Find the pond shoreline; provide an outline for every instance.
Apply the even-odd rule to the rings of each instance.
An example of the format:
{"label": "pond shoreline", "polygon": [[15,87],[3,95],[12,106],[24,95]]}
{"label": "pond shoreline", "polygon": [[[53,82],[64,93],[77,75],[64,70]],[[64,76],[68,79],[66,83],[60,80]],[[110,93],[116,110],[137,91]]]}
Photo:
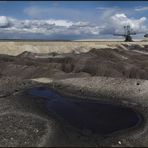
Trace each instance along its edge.
{"label": "pond shoreline", "polygon": [[[121,144],[125,145],[123,146],[133,145],[134,147],[135,143],[140,146],[143,145],[148,142],[144,137],[146,136],[148,132],[148,108],[147,110],[148,102],[148,94],[147,90],[148,86],[148,80],[132,79],[117,78],[101,77],[93,77],[91,78],[74,78],[66,79],[58,81],[54,81],[54,82],[49,84],[48,87],[53,89],[63,95],[75,97],[79,97],[84,100],[90,98],[94,100],[99,100],[97,99],[101,97],[102,100],[116,103],[117,104],[122,105],[133,108],[135,110],[140,113],[143,117],[143,122],[141,126],[133,130],[129,130],[126,132],[122,131],[119,135],[117,134],[111,136],[113,137],[109,137],[104,141],[104,146],[106,146],[114,144],[117,139],[121,139],[125,142]],[[121,146],[120,144],[116,143],[115,145],[117,146]],[[143,142],[143,137],[146,140],[144,141]]]}
{"label": "pond shoreline", "polygon": [[[143,122],[142,118],[139,113],[134,110],[134,109],[120,105],[115,104],[104,101],[98,100],[93,100],[89,99],[85,102],[84,99],[76,98],[72,98],[68,96],[65,96],[61,95],[55,91],[52,90],[45,87],[36,87],[28,90],[27,89],[27,94],[31,96],[40,97],[44,99],[46,104],[45,107],[47,106],[47,110],[54,112],[61,118],[65,117],[64,118],[65,122],[70,121],[73,126],[78,126],[77,128],[83,129],[85,126],[97,134],[108,134],[106,135],[123,130],[132,129],[136,127],[140,126],[141,122]],[[105,126],[107,127],[102,126],[102,121]],[[98,124],[97,126],[95,125]]]}

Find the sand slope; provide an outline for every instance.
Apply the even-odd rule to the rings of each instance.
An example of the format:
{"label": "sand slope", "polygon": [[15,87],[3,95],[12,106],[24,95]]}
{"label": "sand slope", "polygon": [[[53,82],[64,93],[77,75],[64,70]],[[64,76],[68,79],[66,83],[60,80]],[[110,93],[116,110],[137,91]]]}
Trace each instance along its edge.
{"label": "sand slope", "polygon": [[89,41],[77,42],[57,42],[59,41],[55,42],[32,42],[34,41],[26,42],[27,41],[23,42],[5,41],[1,41],[0,44],[0,54],[17,55],[25,51],[27,51],[37,53],[47,53],[51,52],[64,53],[68,53],[76,51],[82,52],[86,52],[90,50],[90,48],[114,48],[119,45],[123,44],[130,45],[148,45],[148,42],[134,42],[130,43],[120,42],[111,42],[95,41],[87,42]]}

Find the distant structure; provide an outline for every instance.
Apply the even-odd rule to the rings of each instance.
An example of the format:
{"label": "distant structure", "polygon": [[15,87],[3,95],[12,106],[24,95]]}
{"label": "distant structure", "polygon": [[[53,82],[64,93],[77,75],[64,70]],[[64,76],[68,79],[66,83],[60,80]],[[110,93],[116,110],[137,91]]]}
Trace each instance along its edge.
{"label": "distant structure", "polygon": [[125,42],[132,42],[133,41],[131,35],[136,35],[136,32],[133,31],[133,29],[131,29],[129,25],[125,26],[124,27],[124,33],[122,34],[113,34],[116,36],[124,36],[125,38]]}
{"label": "distant structure", "polygon": [[142,41],[148,42],[148,34],[145,34],[144,36],[144,40]]}
{"label": "distant structure", "polygon": [[144,37],[147,38],[148,38],[148,34],[145,34]]}

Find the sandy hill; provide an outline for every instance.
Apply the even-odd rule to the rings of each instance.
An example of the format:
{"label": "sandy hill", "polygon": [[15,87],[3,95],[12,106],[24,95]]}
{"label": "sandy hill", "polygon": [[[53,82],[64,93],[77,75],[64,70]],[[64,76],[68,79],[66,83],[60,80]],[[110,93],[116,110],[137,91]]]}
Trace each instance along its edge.
{"label": "sandy hill", "polygon": [[80,52],[87,52],[92,48],[100,49],[101,48],[114,48],[119,45],[123,44],[130,45],[148,45],[148,42],[136,42],[128,43],[116,41],[112,42],[113,41],[87,41],[79,42],[81,41],[69,42],[64,42],[60,41],[54,42],[50,41],[52,42],[46,41],[48,42],[38,42],[32,41],[28,42],[18,41],[20,42],[8,41],[1,41],[0,44],[0,54],[17,55],[25,51],[27,51],[37,53],[48,53],[52,52],[63,53]]}

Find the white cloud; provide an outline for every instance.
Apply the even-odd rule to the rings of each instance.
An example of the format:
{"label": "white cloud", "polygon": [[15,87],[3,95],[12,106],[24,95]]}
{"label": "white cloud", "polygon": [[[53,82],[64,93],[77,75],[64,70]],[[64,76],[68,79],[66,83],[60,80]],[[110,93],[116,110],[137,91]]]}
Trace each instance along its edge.
{"label": "white cloud", "polygon": [[140,12],[141,11],[147,11],[148,9],[148,7],[146,6],[144,7],[138,7],[133,10]]}
{"label": "white cloud", "polygon": [[141,33],[147,31],[147,27],[145,25],[145,21],[147,20],[146,17],[143,17],[139,19],[129,18],[123,13],[121,13],[117,14],[119,13],[115,14],[112,16],[110,16],[110,17],[106,23],[105,26],[106,29],[104,29],[104,33],[105,31],[105,30],[111,33],[122,33],[124,31],[123,28],[126,25],[130,25],[131,28],[138,33]]}
{"label": "white cloud", "polygon": [[35,18],[41,19],[42,18],[46,18],[46,19],[50,17],[51,19],[54,15],[55,16],[62,18],[71,18],[71,16],[73,16],[77,18],[78,17],[82,15],[80,11],[75,9],[65,8],[61,8],[61,7],[59,8],[55,7],[49,8],[45,8],[34,6],[30,7],[28,7],[24,9],[24,13],[30,17],[34,19]]}
{"label": "white cloud", "polygon": [[4,27],[9,25],[9,19],[8,18],[4,16],[0,16],[0,27]]}
{"label": "white cloud", "polygon": [[117,13],[115,14],[107,15],[106,14],[103,22],[99,24],[93,24],[92,22],[78,21],[74,21],[58,19],[53,19],[35,20],[37,19],[29,20],[20,20],[13,18],[4,16],[0,16],[0,34],[3,33],[9,33],[22,34],[20,35],[27,34],[35,34],[33,35],[39,34],[51,36],[51,37],[55,36],[59,37],[60,35],[61,37],[66,35],[69,36],[73,36],[77,35],[82,36],[91,36],[89,37],[96,36],[100,36],[104,34],[108,34],[119,33],[123,32],[123,26],[126,25],[130,25],[133,30],[139,33],[140,32],[146,33],[148,30],[145,24],[146,20],[147,20],[146,17],[142,17],[138,19],[130,18],[126,15],[123,13]]}
{"label": "white cloud", "polygon": [[[42,20],[19,20],[12,18],[1,16],[0,17],[0,32],[4,32],[27,33],[33,33],[33,34],[37,33],[49,35],[56,34],[68,34],[77,35],[82,33],[85,34],[94,34],[99,33],[99,28],[91,27],[88,22],[84,22],[78,21],[80,22],[75,22],[67,20],[56,20],[52,19]],[[10,24],[12,25],[7,25]]]}
{"label": "white cloud", "polygon": [[108,10],[112,9],[117,10],[121,10],[121,8],[116,6],[117,7],[100,7],[102,6],[98,7],[97,6],[96,10]]}
{"label": "white cloud", "polygon": [[73,25],[73,22],[65,20],[56,20],[50,19],[52,20],[47,20],[47,23],[51,24],[55,24],[57,26],[69,27]]}

